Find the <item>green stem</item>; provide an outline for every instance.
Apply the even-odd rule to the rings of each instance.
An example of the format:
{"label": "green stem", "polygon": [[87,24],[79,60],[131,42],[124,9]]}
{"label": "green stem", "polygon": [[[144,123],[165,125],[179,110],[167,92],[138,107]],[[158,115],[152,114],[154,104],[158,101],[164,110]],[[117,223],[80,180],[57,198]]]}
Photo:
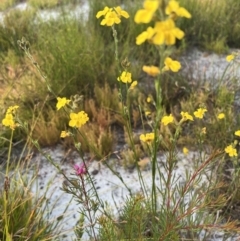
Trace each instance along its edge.
{"label": "green stem", "polygon": [[[160,74],[155,80],[156,101],[156,119],[154,129],[154,143],[152,155],[152,191],[151,195],[152,207],[154,214],[156,211],[157,207],[157,203],[156,184],[156,174],[157,156],[157,152],[159,145],[158,126],[161,118],[162,112],[162,91],[161,87]],[[160,63],[159,66],[160,72],[163,66],[163,49],[161,48],[159,48]]]}
{"label": "green stem", "polygon": [[10,157],[11,157],[12,148],[13,132],[14,130],[11,131],[10,144],[9,142],[8,156],[6,169],[4,185],[4,210],[5,228],[6,239],[7,241],[11,241],[12,239],[10,234],[9,233],[9,228],[8,230],[9,224],[9,220],[7,206],[8,208],[8,197],[10,185],[10,181],[8,176],[9,174]]}
{"label": "green stem", "polygon": [[113,24],[112,28],[114,41],[115,47],[115,59],[117,63],[119,75],[121,73],[120,68],[119,56],[118,49],[118,43],[117,32]]}

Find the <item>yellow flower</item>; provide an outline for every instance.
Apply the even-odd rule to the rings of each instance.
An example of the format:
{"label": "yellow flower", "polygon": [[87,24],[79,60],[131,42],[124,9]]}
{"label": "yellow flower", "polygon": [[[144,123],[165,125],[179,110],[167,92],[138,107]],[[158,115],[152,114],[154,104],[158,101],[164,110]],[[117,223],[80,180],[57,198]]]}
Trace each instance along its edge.
{"label": "yellow flower", "polygon": [[198,108],[197,111],[194,112],[194,116],[197,118],[202,119],[204,115],[204,113],[208,110],[205,108]]}
{"label": "yellow flower", "polygon": [[9,127],[13,130],[18,126],[20,125],[17,123],[15,123],[14,116],[14,115],[16,111],[19,107],[20,106],[16,105],[14,106],[10,106],[7,110],[5,117],[2,121],[2,124],[7,127]]}
{"label": "yellow flower", "polygon": [[238,131],[234,131],[236,132],[234,133],[236,136],[240,136],[240,130],[236,130]]}
{"label": "yellow flower", "polygon": [[5,117],[2,121],[2,124],[7,127],[10,127],[13,131],[17,125],[18,126],[15,122],[12,114],[8,113],[6,113]]}
{"label": "yellow flower", "polygon": [[226,58],[227,62],[232,62],[230,61],[234,60],[235,57],[232,53],[230,56],[229,54]]}
{"label": "yellow flower", "polygon": [[230,145],[225,148],[225,152],[231,157],[237,156],[237,152],[236,148],[235,148],[231,145]]}
{"label": "yellow flower", "polygon": [[126,11],[122,10],[120,6],[116,6],[118,7],[114,7],[114,9],[120,18],[121,16],[125,18],[129,18],[129,15]]}
{"label": "yellow flower", "polygon": [[7,114],[14,114],[15,112],[19,107],[20,106],[16,105],[14,106],[10,106],[7,110]]}
{"label": "yellow flower", "polygon": [[177,16],[182,17],[191,18],[191,14],[184,8],[179,6],[179,3],[177,1],[173,0],[171,0],[167,6],[165,10],[165,12],[166,14],[172,16],[170,17],[175,18]]}
{"label": "yellow flower", "polygon": [[146,31],[143,32],[136,37],[136,43],[137,45],[141,45],[143,43],[147,40],[151,41],[149,40],[151,40],[155,33],[154,29],[152,27],[148,27]]}
{"label": "yellow flower", "polygon": [[97,13],[96,18],[100,18],[102,16],[106,15],[107,13],[108,12],[113,10],[111,9],[110,8],[106,6],[105,8]]}
{"label": "yellow flower", "polygon": [[186,121],[189,120],[193,121],[193,117],[187,112],[182,112],[180,113],[182,117],[182,120]]}
{"label": "yellow flower", "polygon": [[104,18],[101,22],[100,25],[113,26],[115,24],[119,24],[121,21],[119,17],[115,11],[110,11],[108,12],[107,12]]}
{"label": "yellow flower", "polygon": [[204,134],[205,136],[206,132],[206,127],[203,127],[201,131],[201,134]]}
{"label": "yellow flower", "polygon": [[102,25],[111,26],[115,24],[119,24],[121,21],[121,17],[129,18],[129,14],[126,11],[122,10],[120,6],[114,7],[115,8],[110,8],[106,6],[105,8],[97,13],[96,18],[101,18],[99,17],[104,16],[104,19],[102,20],[100,24]]}
{"label": "yellow flower", "polygon": [[132,81],[131,77],[131,73],[126,71],[123,71],[120,77],[117,78],[118,81],[122,81],[124,83],[131,83]]}
{"label": "yellow flower", "polygon": [[174,119],[171,113],[169,116],[164,116],[161,121],[161,122],[166,126],[171,123],[173,123]]}
{"label": "yellow flower", "polygon": [[56,105],[57,110],[61,109],[63,107],[67,104],[69,104],[70,100],[68,99],[65,98],[67,97],[59,98],[61,97],[57,97],[57,101],[58,101]]}
{"label": "yellow flower", "polygon": [[160,21],[156,22],[154,28],[155,34],[152,39],[153,44],[158,45],[166,44],[167,45],[174,45],[176,42],[176,38],[180,40],[181,39],[184,37],[184,32],[175,26],[175,25],[174,21],[170,18],[164,21]]}
{"label": "yellow flower", "polygon": [[147,116],[147,117],[151,115],[151,112],[149,111],[145,111],[145,116]]}
{"label": "yellow flower", "polygon": [[154,77],[160,74],[160,71],[158,67],[154,66],[143,66],[143,68],[142,68],[144,72],[145,72],[149,75]]}
{"label": "yellow flower", "polygon": [[159,0],[145,0],[144,5],[144,9],[142,9],[138,10],[134,18],[134,20],[137,24],[140,23],[149,23],[152,19],[153,16],[155,12],[158,8],[159,4]]}
{"label": "yellow flower", "polygon": [[152,99],[150,96],[148,96],[146,101],[149,103],[153,100]]}
{"label": "yellow flower", "polygon": [[135,88],[137,86],[138,82],[137,81],[133,81],[130,86],[129,89],[131,90]]}
{"label": "yellow flower", "polygon": [[169,70],[169,69],[174,72],[178,72],[180,70],[181,66],[180,62],[172,60],[170,57],[167,57],[164,62],[165,66],[164,65],[164,70]]}
{"label": "yellow flower", "polygon": [[223,113],[219,113],[217,117],[219,119],[224,119],[225,118],[225,114]]}
{"label": "yellow flower", "polygon": [[63,138],[67,137],[71,135],[71,133],[66,131],[62,131],[60,135],[61,138]]}
{"label": "yellow flower", "polygon": [[88,115],[84,111],[80,111],[80,112],[76,114],[77,113],[70,113],[70,117],[69,126],[74,127],[80,128],[80,127],[86,123],[89,119]]}
{"label": "yellow flower", "polygon": [[183,152],[186,156],[189,152],[189,150],[185,147],[183,147]]}
{"label": "yellow flower", "polygon": [[2,123],[4,126],[11,127],[9,128],[14,129],[15,121],[14,123],[13,115],[11,114],[6,114],[4,120],[3,118]]}
{"label": "yellow flower", "polygon": [[154,133],[145,133],[147,134],[142,134],[140,135],[140,139],[141,141],[149,143],[153,141],[154,139]]}

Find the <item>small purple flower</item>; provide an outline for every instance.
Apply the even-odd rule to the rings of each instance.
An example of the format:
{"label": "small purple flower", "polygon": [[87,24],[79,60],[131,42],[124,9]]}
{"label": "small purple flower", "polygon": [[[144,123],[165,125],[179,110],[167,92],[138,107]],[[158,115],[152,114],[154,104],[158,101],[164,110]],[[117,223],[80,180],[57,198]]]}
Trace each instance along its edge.
{"label": "small purple flower", "polygon": [[74,167],[75,172],[76,170],[76,175],[80,175],[79,176],[83,175],[87,173],[87,171],[86,167],[84,163],[80,163],[82,164],[75,164]]}

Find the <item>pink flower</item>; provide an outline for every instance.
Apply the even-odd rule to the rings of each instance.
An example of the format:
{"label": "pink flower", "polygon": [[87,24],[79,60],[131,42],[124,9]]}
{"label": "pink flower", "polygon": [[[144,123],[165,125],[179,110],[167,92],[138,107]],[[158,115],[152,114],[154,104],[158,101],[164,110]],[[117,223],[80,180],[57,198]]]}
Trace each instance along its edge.
{"label": "pink flower", "polygon": [[82,164],[75,164],[74,167],[75,172],[76,170],[76,175],[80,175],[79,176],[83,175],[87,173],[87,171],[86,167],[84,163],[80,163]]}

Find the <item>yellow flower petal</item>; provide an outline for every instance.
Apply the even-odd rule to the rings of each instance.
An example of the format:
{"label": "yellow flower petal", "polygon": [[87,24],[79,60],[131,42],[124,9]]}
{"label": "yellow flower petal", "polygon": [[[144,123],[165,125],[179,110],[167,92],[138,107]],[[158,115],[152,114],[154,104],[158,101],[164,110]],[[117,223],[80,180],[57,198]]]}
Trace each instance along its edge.
{"label": "yellow flower petal", "polygon": [[223,113],[219,113],[217,117],[219,119],[224,119],[225,118],[225,114]]}
{"label": "yellow flower petal", "polygon": [[69,126],[74,127],[80,128],[80,127],[86,123],[89,119],[88,114],[83,111],[78,112],[80,113],[70,113],[70,117]]}
{"label": "yellow flower petal", "polygon": [[227,62],[232,62],[230,61],[234,60],[235,56],[231,54],[232,55],[228,55],[226,58]]}
{"label": "yellow flower petal", "polygon": [[231,145],[230,145],[225,148],[225,152],[231,157],[237,156],[237,152],[236,148],[235,148]]}
{"label": "yellow flower petal", "polygon": [[152,27],[148,27],[146,31],[142,32],[141,34],[137,36],[136,40],[136,44],[139,45],[146,41],[147,40],[149,40],[153,37],[154,33],[154,29]]}
{"label": "yellow flower petal", "polygon": [[191,14],[184,8],[179,6],[179,3],[177,1],[173,0],[171,0],[167,6],[165,10],[165,13],[168,15],[173,15],[173,17],[176,15],[180,17],[182,17],[191,18]]}
{"label": "yellow flower petal", "polygon": [[122,81],[124,83],[131,83],[132,81],[131,73],[126,71],[123,71],[120,77],[117,78],[118,81]]}
{"label": "yellow flower petal", "polygon": [[197,118],[202,119],[204,115],[205,112],[207,112],[207,109],[205,108],[198,108],[197,111],[194,112],[194,116]]}
{"label": "yellow flower petal", "polygon": [[144,142],[149,143],[153,141],[154,139],[154,135],[155,137],[154,133],[147,133],[145,134],[141,134],[140,136],[140,140]]}
{"label": "yellow flower petal", "polygon": [[234,131],[236,132],[234,133],[236,136],[240,136],[240,130],[236,130],[238,131]]}
{"label": "yellow flower petal", "polygon": [[137,86],[138,82],[137,81],[133,81],[129,88],[130,89],[132,90],[133,89]]}
{"label": "yellow flower petal", "polygon": [[185,121],[189,120],[193,121],[193,117],[187,112],[183,112],[179,113],[181,114],[183,121]]}
{"label": "yellow flower petal", "polygon": [[183,152],[186,156],[189,152],[189,150],[185,147],[183,147]]}
{"label": "yellow flower petal", "polygon": [[70,100],[68,99],[65,98],[67,97],[59,98],[61,97],[57,97],[57,101],[58,101],[56,105],[57,110],[61,109],[61,108],[70,103]]}
{"label": "yellow flower petal", "polygon": [[65,138],[69,136],[70,136],[70,132],[64,131],[62,131],[60,135],[61,138]]}
{"label": "yellow flower petal", "polygon": [[167,126],[169,124],[174,122],[174,119],[171,113],[169,116],[164,116],[161,121],[163,124],[163,125]]}
{"label": "yellow flower petal", "polygon": [[114,9],[117,13],[119,16],[119,17],[122,16],[126,18],[129,18],[129,15],[126,11],[122,10],[120,6],[116,7]]}
{"label": "yellow flower petal", "polygon": [[178,72],[180,70],[181,66],[180,62],[176,61],[173,61],[170,57],[167,57],[164,62],[165,66],[164,68],[165,70],[169,70],[169,69],[174,72]]}
{"label": "yellow flower petal", "polygon": [[112,10],[108,7],[105,7],[104,10],[98,12],[96,16],[96,18],[100,18],[102,16],[106,15],[107,12]]}
{"label": "yellow flower petal", "polygon": [[144,5],[144,9],[139,9],[135,15],[134,20],[137,24],[142,23],[149,23],[152,19],[153,16],[155,12],[158,8],[159,4],[159,1],[157,0],[145,0]]}
{"label": "yellow flower petal", "polygon": [[142,68],[144,72],[145,72],[149,75],[154,77],[160,74],[160,71],[158,67],[154,66],[143,66],[143,68]]}

